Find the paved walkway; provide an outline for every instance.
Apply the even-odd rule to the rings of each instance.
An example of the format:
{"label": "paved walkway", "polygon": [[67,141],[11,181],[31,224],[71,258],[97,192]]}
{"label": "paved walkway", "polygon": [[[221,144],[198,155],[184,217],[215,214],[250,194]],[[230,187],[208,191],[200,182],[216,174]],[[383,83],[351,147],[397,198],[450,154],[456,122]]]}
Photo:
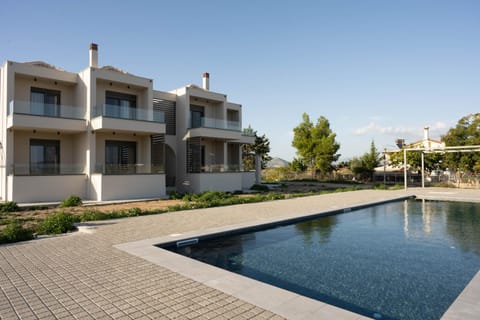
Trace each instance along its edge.
{"label": "paved walkway", "polygon": [[[451,189],[438,189],[426,191],[414,189],[406,191],[378,191],[368,190],[227,207],[198,210],[99,222],[92,233],[75,233],[10,245],[0,246],[0,319],[283,319],[279,315],[165,268],[113,247],[120,244],[152,238],[222,227],[256,221],[265,221],[293,215],[302,215],[327,210],[337,209],[414,194],[430,196],[452,196]],[[480,191],[468,191],[457,196],[458,198],[476,200],[480,199]]]}

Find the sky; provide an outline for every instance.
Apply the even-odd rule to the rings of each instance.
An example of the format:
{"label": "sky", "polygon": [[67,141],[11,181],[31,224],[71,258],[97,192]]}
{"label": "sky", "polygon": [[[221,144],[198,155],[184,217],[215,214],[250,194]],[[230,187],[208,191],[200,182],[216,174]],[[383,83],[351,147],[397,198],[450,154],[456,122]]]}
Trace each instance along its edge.
{"label": "sky", "polygon": [[210,72],[210,90],[227,94],[229,101],[242,104],[243,126],[250,126],[270,140],[271,156],[291,161],[297,153],[291,145],[294,127],[301,123],[304,112],[315,122],[321,115],[327,118],[340,146],[341,161],[369,152],[372,140],[379,150],[395,148],[395,139],[402,138],[408,143],[422,138],[424,126],[430,127],[430,138],[439,139],[465,115],[480,112],[480,0],[406,0],[398,1],[376,0],[337,0],[295,1],[281,0],[127,1],[77,0],[47,1],[2,0],[0,8],[0,64],[7,60],[21,62],[41,60],[71,72],[79,72],[88,66],[88,49],[91,42],[99,44],[99,64],[114,66],[133,74],[153,79],[155,90],[168,91],[189,84],[201,85],[203,72]]}

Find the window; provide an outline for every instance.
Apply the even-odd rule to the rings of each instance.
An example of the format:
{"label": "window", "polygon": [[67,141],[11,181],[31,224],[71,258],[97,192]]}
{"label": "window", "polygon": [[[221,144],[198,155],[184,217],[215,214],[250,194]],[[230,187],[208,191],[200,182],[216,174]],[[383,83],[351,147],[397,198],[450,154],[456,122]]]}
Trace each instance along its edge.
{"label": "window", "polygon": [[187,173],[197,173],[201,172],[205,165],[205,147],[201,143],[201,137],[195,137],[187,140]]}
{"label": "window", "polygon": [[60,174],[60,140],[48,140],[30,139],[30,175],[51,175]]}
{"label": "window", "polygon": [[137,97],[134,95],[127,94],[109,91],[106,91],[105,102],[105,116],[117,118],[130,119],[136,119],[136,103]]}
{"label": "window", "polygon": [[136,173],[136,142],[126,141],[111,141],[107,140],[105,143],[105,174],[131,174]]}
{"label": "window", "polygon": [[37,115],[57,117],[60,116],[60,91],[50,90],[31,87],[31,95],[30,99],[31,103],[31,114]]}
{"label": "window", "polygon": [[151,161],[152,173],[162,173],[164,172],[164,168],[165,140],[165,135],[163,134],[159,134],[157,135],[152,135],[151,138]]}
{"label": "window", "polygon": [[196,128],[203,127],[204,111],[204,107],[200,106],[191,105],[190,107],[191,115],[191,128]]}

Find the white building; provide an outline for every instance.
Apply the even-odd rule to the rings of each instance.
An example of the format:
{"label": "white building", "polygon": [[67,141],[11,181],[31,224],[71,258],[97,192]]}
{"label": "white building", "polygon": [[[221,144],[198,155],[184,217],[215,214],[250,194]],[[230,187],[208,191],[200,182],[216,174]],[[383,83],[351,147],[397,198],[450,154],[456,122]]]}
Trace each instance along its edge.
{"label": "white building", "polygon": [[249,187],[254,183],[254,172],[242,172],[241,144],[254,142],[254,137],[242,134],[241,106],[227,101],[226,95],[210,91],[208,74],[204,75],[203,88],[191,85],[169,92],[154,91],[152,80],[127,73],[109,66],[98,67],[98,45],[90,44],[90,66],[78,73],[68,72],[42,62],[22,63],[7,61],[0,68],[0,197],[2,201],[33,202],[62,200],[72,194],[91,200],[105,200],[165,197],[167,187],[183,192],[199,192],[207,190],[233,191]]}

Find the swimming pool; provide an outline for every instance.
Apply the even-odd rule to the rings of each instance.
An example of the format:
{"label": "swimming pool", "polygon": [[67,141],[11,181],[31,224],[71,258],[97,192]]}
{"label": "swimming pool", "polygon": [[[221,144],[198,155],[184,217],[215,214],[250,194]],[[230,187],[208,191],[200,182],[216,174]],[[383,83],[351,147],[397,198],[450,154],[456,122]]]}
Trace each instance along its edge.
{"label": "swimming pool", "polygon": [[480,268],[480,204],[428,201],[403,201],[375,206],[345,214],[335,215],[266,230],[234,235],[200,242],[195,245],[187,245],[171,250],[252,278],[365,315],[385,319],[438,319]]}

